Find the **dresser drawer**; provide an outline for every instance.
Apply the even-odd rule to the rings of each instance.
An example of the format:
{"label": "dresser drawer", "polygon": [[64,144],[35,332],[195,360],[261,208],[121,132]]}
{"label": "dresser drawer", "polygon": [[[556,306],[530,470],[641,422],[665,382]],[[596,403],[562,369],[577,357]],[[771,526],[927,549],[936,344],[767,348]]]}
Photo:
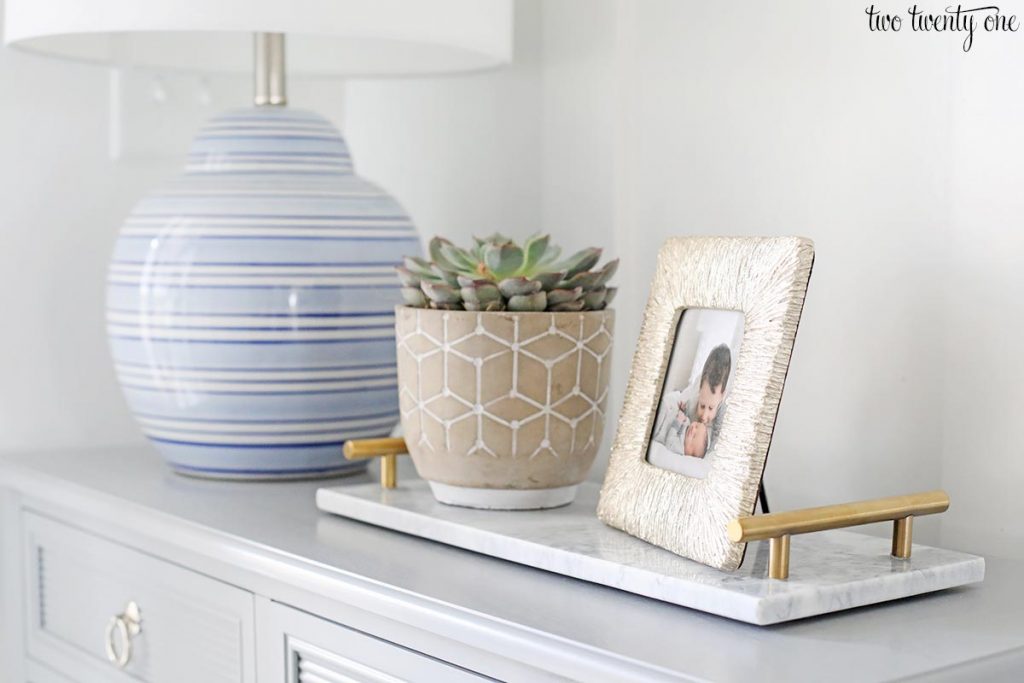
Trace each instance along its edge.
{"label": "dresser drawer", "polygon": [[395,683],[402,681],[479,682],[493,680],[396,644],[280,604],[266,601],[260,613],[260,659],[261,683]]}
{"label": "dresser drawer", "polygon": [[[252,594],[32,512],[24,512],[27,603],[26,639],[29,657],[80,683],[130,681],[162,683],[199,682],[251,682],[255,680],[254,624]],[[136,634],[131,612],[127,607],[131,602],[137,607],[138,629]],[[128,660],[121,666],[108,660],[111,655]]]}

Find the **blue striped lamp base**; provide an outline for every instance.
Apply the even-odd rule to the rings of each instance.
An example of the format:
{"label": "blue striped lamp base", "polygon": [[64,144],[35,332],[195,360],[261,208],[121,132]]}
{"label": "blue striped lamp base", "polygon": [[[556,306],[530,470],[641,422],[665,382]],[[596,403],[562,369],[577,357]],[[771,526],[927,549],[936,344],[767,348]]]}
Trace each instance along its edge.
{"label": "blue striped lamp base", "polygon": [[120,231],[107,277],[107,324],[111,352],[126,399],[142,429],[173,467],[184,474],[222,478],[285,478],[331,476],[361,470],[366,464],[345,462],[340,449],[345,440],[389,435],[399,418],[394,337],[394,306],[401,301],[393,268],[404,255],[422,252],[414,226],[400,205],[382,189],[354,174],[346,144],[332,124],[316,114],[277,107],[229,111],[211,120],[194,140],[183,175],[140,201]]}

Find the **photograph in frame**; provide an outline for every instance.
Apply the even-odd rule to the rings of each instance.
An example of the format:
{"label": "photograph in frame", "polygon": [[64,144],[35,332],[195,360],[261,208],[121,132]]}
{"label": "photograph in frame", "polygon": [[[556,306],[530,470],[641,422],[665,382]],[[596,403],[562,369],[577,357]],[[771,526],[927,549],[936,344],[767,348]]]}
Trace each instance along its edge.
{"label": "photograph in frame", "polygon": [[682,312],[676,331],[671,355],[647,452],[647,461],[653,465],[692,477],[703,478],[707,476],[727,409],[733,358],[738,352],[743,337],[743,314],[738,311],[725,311],[702,309],[689,309]]}

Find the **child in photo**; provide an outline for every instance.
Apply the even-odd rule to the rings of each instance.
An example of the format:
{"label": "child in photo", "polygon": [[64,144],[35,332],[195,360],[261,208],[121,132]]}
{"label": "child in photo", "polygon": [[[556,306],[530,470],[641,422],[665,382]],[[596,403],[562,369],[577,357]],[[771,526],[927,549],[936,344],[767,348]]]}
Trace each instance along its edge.
{"label": "child in photo", "polygon": [[731,353],[727,344],[721,344],[712,349],[705,361],[699,380],[682,391],[671,391],[664,395],[653,438],[675,453],[701,458],[712,448],[720,430],[726,406],[724,399],[731,370]]}
{"label": "child in photo", "polygon": [[708,431],[706,425],[698,421],[691,420],[687,414],[685,400],[679,400],[685,392],[675,391],[666,396],[666,407],[662,409],[655,431],[654,439],[661,443],[674,453],[703,458],[706,453],[708,445]]}
{"label": "child in photo", "polygon": [[685,455],[699,458],[703,458],[708,450],[709,442],[709,435],[708,430],[705,424],[701,422],[691,422],[685,433],[682,453]]}

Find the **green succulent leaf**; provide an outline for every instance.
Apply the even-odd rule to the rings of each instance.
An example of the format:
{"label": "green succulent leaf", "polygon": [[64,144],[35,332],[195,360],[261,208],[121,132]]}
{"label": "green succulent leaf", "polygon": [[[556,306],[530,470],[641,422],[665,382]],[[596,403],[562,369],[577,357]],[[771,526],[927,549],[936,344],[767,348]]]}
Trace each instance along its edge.
{"label": "green succulent leaf", "polygon": [[540,282],[536,280],[530,280],[524,277],[514,277],[505,279],[500,281],[497,286],[503,296],[510,298],[517,296],[531,295],[543,290]]}
{"label": "green succulent leaf", "polygon": [[488,244],[484,249],[484,264],[494,275],[496,279],[500,280],[516,274],[524,263],[524,252],[519,246],[511,242],[498,244]]}
{"label": "green succulent leaf", "polygon": [[605,306],[609,305],[612,301],[617,293],[618,289],[611,287],[607,287],[604,302]]}
{"label": "green succulent leaf", "polygon": [[444,267],[455,269],[454,264],[449,263],[442,253],[441,246],[446,243],[451,243],[439,236],[435,236],[430,241],[428,245],[428,250],[430,257],[434,264]]}
{"label": "green succulent leaf", "polygon": [[601,310],[611,302],[616,290],[607,286],[618,268],[620,260],[616,259],[595,270],[602,252],[596,248],[584,249],[560,262],[561,249],[552,243],[549,235],[537,233],[528,237],[522,247],[499,232],[484,238],[473,237],[473,247],[464,250],[443,237],[434,237],[429,244],[430,261],[414,256],[406,257],[396,271],[403,290],[403,301],[410,306],[427,306],[438,309],[488,311],[506,310],[519,311],[558,311]]}
{"label": "green succulent leaf", "polygon": [[572,289],[555,289],[548,292],[547,297],[548,306],[575,301],[581,298],[583,294],[583,289],[579,287]]}
{"label": "green succulent leaf", "polygon": [[546,270],[555,271],[560,270],[557,262],[561,254],[561,247],[549,243],[545,252],[537,266],[537,270]]}
{"label": "green succulent leaf", "polygon": [[465,264],[455,254],[454,250],[459,249],[449,241],[440,237],[434,237],[430,242],[428,247],[431,258],[435,266],[447,271],[451,271],[455,272],[464,268]]}
{"label": "green succulent leaf", "polygon": [[428,303],[427,297],[419,287],[406,286],[401,288],[402,297],[405,304],[412,307],[421,308],[426,307]]}
{"label": "green succulent leaf", "polygon": [[512,239],[498,232],[495,232],[490,235],[482,239],[478,238],[474,238],[478,244],[496,244],[513,242]]}
{"label": "green succulent leaf", "polygon": [[586,310],[598,310],[604,307],[608,289],[602,287],[598,287],[586,293],[583,298]]}
{"label": "green succulent leaf", "polygon": [[434,275],[434,280],[441,281],[453,287],[457,287],[459,285],[457,273],[444,269],[436,264],[432,265],[432,271]]}
{"label": "green succulent leaf", "polygon": [[546,273],[541,273],[530,276],[532,280],[540,282],[541,286],[544,291],[550,291],[555,288],[565,277],[565,272],[548,272]]}
{"label": "green succulent leaf", "polygon": [[561,265],[560,270],[565,270],[567,274],[567,278],[570,278],[578,273],[590,270],[596,265],[603,251],[599,248],[588,248],[578,252],[564,261]]}
{"label": "green succulent leaf", "polygon": [[475,236],[473,237],[474,245],[472,252],[477,262],[483,262],[483,253],[484,249],[488,243],[488,239],[482,239]]}
{"label": "green succulent leaf", "polygon": [[502,296],[497,286],[492,283],[484,281],[480,284],[475,284],[471,286],[465,286],[460,289],[461,296],[464,302],[470,302],[478,304],[484,304],[493,301],[500,301]]}
{"label": "green succulent leaf", "polygon": [[545,310],[547,306],[547,300],[546,293],[542,291],[538,291],[532,294],[511,296],[508,300],[507,308],[509,311],[526,312],[541,312]]}
{"label": "green succulent leaf", "polygon": [[550,239],[550,235],[535,235],[526,242],[525,249],[525,258],[520,273],[529,276],[537,267],[547,252]]}
{"label": "green succulent leaf", "polygon": [[483,303],[498,302],[503,304],[504,299],[496,285],[489,285],[486,287],[480,287],[474,288],[477,294],[477,298]]}
{"label": "green succulent leaf", "polygon": [[620,261],[618,258],[606,263],[604,267],[598,271],[599,275],[595,286],[602,286],[607,284],[617,271]]}
{"label": "green succulent leaf", "polygon": [[431,263],[417,257],[407,256],[403,258],[403,265],[405,269],[414,274],[422,277],[426,277],[430,279],[437,279],[433,272]]}
{"label": "green succulent leaf", "polygon": [[446,242],[441,245],[441,251],[447,260],[459,267],[455,270],[469,271],[473,271],[479,263],[473,255],[449,242]]}
{"label": "green succulent leaf", "polygon": [[432,303],[448,304],[461,302],[461,298],[459,290],[445,283],[434,283],[425,281],[421,283],[421,289],[425,295],[429,298]]}
{"label": "green succulent leaf", "polygon": [[588,271],[578,273],[570,277],[558,285],[559,288],[571,288],[580,287],[585,291],[591,290],[598,286],[598,282],[601,276],[601,271]]}
{"label": "green succulent leaf", "polygon": [[403,286],[406,287],[418,288],[421,280],[420,276],[417,275],[403,266],[396,266],[395,270],[398,274],[398,278]]}

